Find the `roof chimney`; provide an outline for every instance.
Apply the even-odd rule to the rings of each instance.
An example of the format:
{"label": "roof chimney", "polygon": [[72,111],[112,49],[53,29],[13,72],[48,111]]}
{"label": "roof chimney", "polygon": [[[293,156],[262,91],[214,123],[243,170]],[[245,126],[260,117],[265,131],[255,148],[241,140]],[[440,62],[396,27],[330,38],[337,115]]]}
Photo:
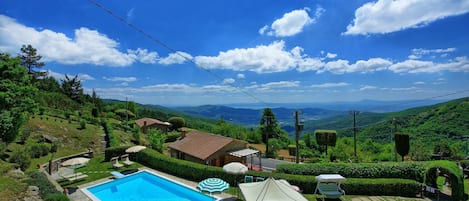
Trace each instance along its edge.
{"label": "roof chimney", "polygon": [[183,129],[181,131],[181,139],[185,137],[186,137],[186,131],[187,130]]}

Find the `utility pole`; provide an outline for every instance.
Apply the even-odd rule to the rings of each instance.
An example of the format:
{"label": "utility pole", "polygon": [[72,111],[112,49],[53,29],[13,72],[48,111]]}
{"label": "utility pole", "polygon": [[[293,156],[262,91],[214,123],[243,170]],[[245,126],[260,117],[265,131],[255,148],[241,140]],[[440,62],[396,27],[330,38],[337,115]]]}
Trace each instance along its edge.
{"label": "utility pole", "polygon": [[353,115],[353,126],[354,142],[354,156],[357,157],[356,144],[356,135],[357,131],[356,122],[356,115],[357,115],[361,112],[359,111],[354,110],[350,111],[350,114]]}
{"label": "utility pole", "polygon": [[295,134],[296,150],[296,163],[299,163],[299,134],[302,129],[303,129],[303,125],[302,122],[299,121],[299,117],[298,115],[299,111],[297,109],[295,112]]}

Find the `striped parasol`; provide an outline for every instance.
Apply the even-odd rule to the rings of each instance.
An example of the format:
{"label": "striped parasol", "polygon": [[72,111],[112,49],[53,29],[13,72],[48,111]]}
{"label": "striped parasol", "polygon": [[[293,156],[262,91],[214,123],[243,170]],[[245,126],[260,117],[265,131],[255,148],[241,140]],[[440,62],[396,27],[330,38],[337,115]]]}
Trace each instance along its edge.
{"label": "striped parasol", "polygon": [[209,192],[209,193],[222,192],[228,189],[229,188],[229,184],[223,180],[218,178],[208,178],[198,183],[197,187],[199,190]]}

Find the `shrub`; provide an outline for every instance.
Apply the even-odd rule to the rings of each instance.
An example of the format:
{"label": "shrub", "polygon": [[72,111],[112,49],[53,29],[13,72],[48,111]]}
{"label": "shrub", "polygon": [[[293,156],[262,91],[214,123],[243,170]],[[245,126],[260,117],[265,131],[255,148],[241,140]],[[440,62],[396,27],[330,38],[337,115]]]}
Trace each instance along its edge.
{"label": "shrub", "polygon": [[340,174],[345,177],[352,178],[398,178],[409,179],[421,182],[423,182],[424,177],[425,167],[423,163],[409,162],[402,162],[398,163],[392,162],[387,162],[383,163],[325,163],[303,164],[283,164],[277,165],[276,171],[287,174],[308,175],[331,174]]}
{"label": "shrub", "polygon": [[20,150],[13,152],[13,153],[9,160],[10,163],[17,163],[21,170],[26,170],[29,166],[31,162],[31,160],[29,152],[25,149],[20,149]]}
{"label": "shrub", "polygon": [[31,158],[39,158],[39,157],[47,155],[49,153],[50,149],[47,145],[43,144],[35,144],[31,145],[31,146],[29,150]]}
{"label": "shrub", "polygon": [[57,191],[57,190],[53,184],[51,184],[44,173],[36,171],[34,171],[29,174],[30,178],[27,182],[30,186],[31,185],[39,187],[40,194],[42,198],[45,198],[45,200],[56,201],[68,201],[69,199],[65,196],[60,196],[56,194],[61,194],[61,192]]}
{"label": "shrub", "polygon": [[105,133],[106,137],[107,145],[107,147],[113,147],[118,145],[119,144],[116,137],[115,136],[111,124],[104,120],[100,123],[102,123],[103,129]]}
{"label": "shrub", "polygon": [[172,133],[168,133],[166,136],[166,138],[165,143],[177,141],[176,140],[182,135],[178,132],[170,132]]}
{"label": "shrub", "polygon": [[80,129],[83,129],[81,130],[86,129],[86,121],[85,120],[81,120],[80,123]]}
{"label": "shrub", "polygon": [[48,194],[45,198],[44,200],[47,201],[69,201],[69,199],[65,194],[59,193],[55,193],[53,194]]}

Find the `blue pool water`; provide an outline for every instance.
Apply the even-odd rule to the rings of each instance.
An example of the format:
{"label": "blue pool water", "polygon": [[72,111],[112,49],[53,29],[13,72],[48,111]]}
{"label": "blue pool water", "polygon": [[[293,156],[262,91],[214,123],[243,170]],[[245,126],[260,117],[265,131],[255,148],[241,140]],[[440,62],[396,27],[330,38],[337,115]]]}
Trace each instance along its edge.
{"label": "blue pool water", "polygon": [[86,195],[86,190],[92,194],[95,197],[102,201],[117,201],[115,200],[124,201],[212,201],[214,198],[198,192],[193,189],[181,185],[146,171],[142,171],[137,173],[99,185],[86,188],[85,191]]}

